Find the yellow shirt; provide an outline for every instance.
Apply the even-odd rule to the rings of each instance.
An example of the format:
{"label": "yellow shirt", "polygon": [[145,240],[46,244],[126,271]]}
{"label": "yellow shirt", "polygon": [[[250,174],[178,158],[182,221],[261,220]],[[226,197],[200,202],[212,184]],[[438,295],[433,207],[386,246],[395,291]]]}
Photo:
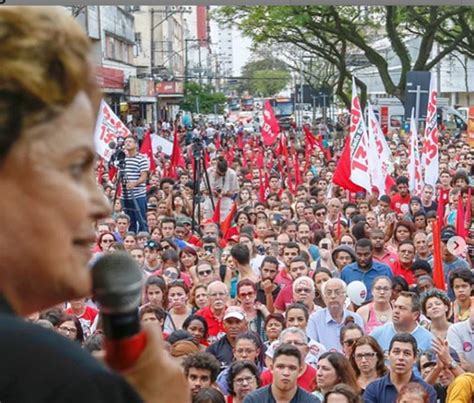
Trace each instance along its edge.
{"label": "yellow shirt", "polygon": [[446,403],[472,403],[474,398],[474,373],[466,373],[456,377],[452,384],[449,387],[447,393]]}

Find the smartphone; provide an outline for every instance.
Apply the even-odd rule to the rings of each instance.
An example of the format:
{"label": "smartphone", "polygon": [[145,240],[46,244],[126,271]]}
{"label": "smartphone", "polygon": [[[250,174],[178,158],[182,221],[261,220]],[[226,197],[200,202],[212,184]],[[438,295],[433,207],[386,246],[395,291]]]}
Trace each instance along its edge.
{"label": "smartphone", "polygon": [[325,243],[323,244],[321,244],[321,249],[329,250],[329,245]]}

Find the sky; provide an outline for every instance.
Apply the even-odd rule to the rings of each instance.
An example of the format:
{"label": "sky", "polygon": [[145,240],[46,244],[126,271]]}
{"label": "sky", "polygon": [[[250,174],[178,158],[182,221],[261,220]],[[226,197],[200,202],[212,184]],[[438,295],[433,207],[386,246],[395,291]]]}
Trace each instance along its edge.
{"label": "sky", "polygon": [[251,43],[251,39],[244,37],[238,29],[234,27],[233,56],[233,71],[236,76],[241,75],[241,68],[249,61],[251,53],[250,49]]}

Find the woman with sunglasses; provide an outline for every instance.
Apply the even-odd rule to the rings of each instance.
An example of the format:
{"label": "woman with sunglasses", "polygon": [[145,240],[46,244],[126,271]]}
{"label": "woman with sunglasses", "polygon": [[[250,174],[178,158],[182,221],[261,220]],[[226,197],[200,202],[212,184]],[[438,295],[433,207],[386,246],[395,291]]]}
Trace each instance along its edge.
{"label": "woman with sunglasses", "polygon": [[116,241],[115,237],[112,232],[107,231],[107,232],[102,233],[98,238],[97,242],[96,247],[94,250],[99,253],[104,253],[109,252],[110,248]]}
{"label": "woman with sunglasses", "polygon": [[192,314],[192,308],[188,305],[189,295],[189,289],[182,280],[176,280],[171,282],[168,286],[166,297],[166,303],[168,315],[167,316],[164,323],[164,331],[171,334],[174,330],[182,330],[185,319]]}
{"label": "woman with sunglasses", "polygon": [[355,323],[352,317],[347,317],[345,323],[342,327],[340,331],[340,342],[342,346],[343,352],[346,357],[350,357],[355,343],[360,337],[364,336],[364,332],[360,326]]}
{"label": "woman with sunglasses", "polygon": [[355,342],[349,358],[351,364],[356,374],[358,384],[362,390],[365,390],[368,384],[384,375],[389,371],[385,365],[384,353],[374,338],[370,336],[362,336]]}
{"label": "woman with sunglasses", "polygon": [[375,278],[372,284],[372,290],[373,300],[369,303],[359,308],[356,312],[364,319],[364,330],[366,334],[370,334],[373,329],[386,323],[392,320],[392,308],[391,304],[392,288],[392,283],[391,279],[385,276],[380,276]]}

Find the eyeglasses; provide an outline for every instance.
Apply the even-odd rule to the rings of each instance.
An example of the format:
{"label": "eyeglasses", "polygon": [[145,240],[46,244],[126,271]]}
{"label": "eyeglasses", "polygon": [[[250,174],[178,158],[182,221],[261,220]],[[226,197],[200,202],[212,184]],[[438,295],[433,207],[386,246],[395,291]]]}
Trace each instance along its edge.
{"label": "eyeglasses", "polygon": [[308,294],[312,291],[311,290],[310,288],[300,288],[295,290],[295,292],[298,294],[304,293]]}
{"label": "eyeglasses", "polygon": [[198,271],[198,275],[201,276],[208,276],[214,271],[210,270],[205,270],[203,271]]}
{"label": "eyeglasses", "polygon": [[223,297],[227,296],[227,293],[225,292],[218,292],[216,293],[209,293],[208,296],[213,298],[218,297]]}
{"label": "eyeglasses", "polygon": [[353,339],[348,339],[343,341],[343,342],[346,346],[350,347],[359,339],[357,338]]}
{"label": "eyeglasses", "polygon": [[382,291],[384,292],[388,292],[390,291],[390,287],[386,286],[375,286],[374,289],[375,291],[382,292]]}
{"label": "eyeglasses", "polygon": [[319,212],[314,215],[318,216],[325,216],[326,214],[326,212]]}
{"label": "eyeglasses", "polygon": [[246,377],[238,378],[234,379],[234,382],[239,385],[241,385],[245,383],[249,384],[255,380],[255,377],[253,376],[248,376],[250,377]]}
{"label": "eyeglasses", "polygon": [[115,241],[112,239],[102,239],[102,242],[105,243],[112,243]]}
{"label": "eyeglasses", "polygon": [[334,295],[334,296],[338,297],[344,294],[344,292],[345,291],[337,289],[339,290],[326,290],[324,291],[324,295],[329,297],[330,296]]}
{"label": "eyeglasses", "polygon": [[65,333],[77,333],[77,329],[75,328],[70,328],[66,326],[59,326],[59,330]]}
{"label": "eyeglasses", "polygon": [[357,361],[361,361],[363,359],[369,360],[375,357],[376,355],[376,353],[375,352],[372,352],[368,353],[361,353],[355,354],[355,358]]}
{"label": "eyeglasses", "polygon": [[289,344],[297,347],[306,346],[307,344],[307,343],[299,341],[293,340],[294,341],[289,341],[285,342],[285,344]]}
{"label": "eyeglasses", "polygon": [[170,278],[170,279],[174,280],[178,278],[178,274],[173,271],[170,271],[168,270],[164,272],[164,274],[165,276]]}
{"label": "eyeglasses", "polygon": [[240,293],[239,296],[240,297],[244,299],[247,298],[253,297],[255,294],[254,292],[250,292],[248,293]]}

